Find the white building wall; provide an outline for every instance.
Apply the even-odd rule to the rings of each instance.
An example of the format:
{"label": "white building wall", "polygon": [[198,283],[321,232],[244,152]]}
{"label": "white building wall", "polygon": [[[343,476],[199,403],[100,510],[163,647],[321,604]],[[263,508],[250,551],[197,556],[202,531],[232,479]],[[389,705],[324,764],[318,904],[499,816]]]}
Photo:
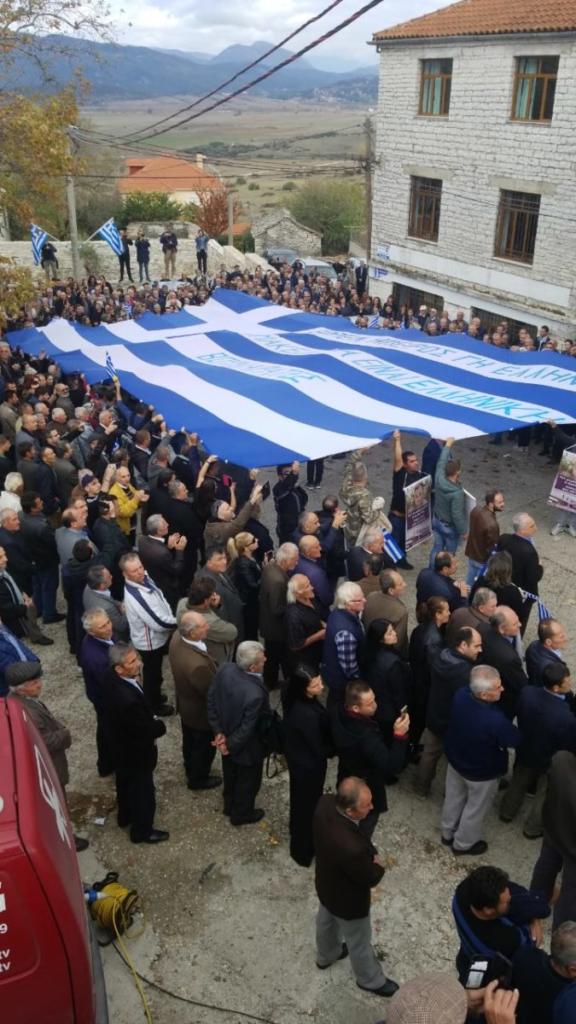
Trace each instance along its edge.
{"label": "white building wall", "polygon": [[[388,276],[374,283],[373,291],[388,296],[395,281],[445,296],[468,308],[475,305],[531,322],[552,324],[565,335],[576,321],[576,195],[575,188],[576,140],[576,36],[540,36],[425,43],[387,43],[381,49],[373,212],[373,264],[388,268]],[[500,188],[541,194],[540,211],[534,261],[531,266],[494,257],[493,252]],[[520,123],[510,120],[516,57],[559,55],[560,61],[552,123]],[[410,179],[412,175],[443,179],[439,237],[437,243],[408,238]],[[448,117],[418,116],[421,60],[447,58],[453,59],[451,103]],[[377,259],[377,248],[389,246],[389,260]]]}

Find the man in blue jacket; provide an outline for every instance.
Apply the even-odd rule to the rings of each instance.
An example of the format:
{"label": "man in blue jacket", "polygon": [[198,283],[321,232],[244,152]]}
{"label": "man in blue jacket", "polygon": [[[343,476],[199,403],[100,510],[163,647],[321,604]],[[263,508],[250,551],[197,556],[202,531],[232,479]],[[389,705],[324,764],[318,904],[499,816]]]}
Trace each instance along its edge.
{"label": "man in blue jacket", "polygon": [[471,670],[469,687],[461,690],[454,697],[449,725],[445,738],[445,751],[448,761],[445,795],[441,818],[442,844],[452,847],[455,855],[480,855],[486,852],[488,844],[480,838],[485,815],[497,791],[498,781],[507,772],[507,748],[518,747],[521,737],[519,731],[496,705],[502,695],[503,689],[498,671],[490,666],[480,665]]}
{"label": "man in blue jacket", "polygon": [[458,608],[467,606],[467,599],[470,588],[462,581],[453,582],[452,578],[458,569],[458,562],[454,555],[447,551],[440,551],[435,555],[432,568],[424,568],[419,572],[416,583],[417,597],[416,601],[417,606],[426,602],[428,598],[434,596],[443,598],[448,602],[451,613]]}
{"label": "man in blue jacket", "polygon": [[572,692],[572,683],[568,667],[557,659],[555,664],[549,664],[543,669],[540,686],[527,686],[521,691],[517,708],[517,719],[522,738],[518,748],[511,783],[503,798],[500,810],[500,819],[508,823],[518,814],[528,787],[536,785],[537,789],[523,831],[525,838],[538,838],[542,836],[542,808],[546,790],[545,774],[555,753],[562,749],[576,751],[576,719],[567,698]]}
{"label": "man in blue jacket", "polygon": [[526,668],[529,680],[532,685],[541,686],[543,682],[542,674],[545,667],[549,665],[563,664],[565,668],[564,652],[568,642],[566,630],[562,624],[553,618],[540,619],[538,626],[538,639],[531,642],[526,651]]}

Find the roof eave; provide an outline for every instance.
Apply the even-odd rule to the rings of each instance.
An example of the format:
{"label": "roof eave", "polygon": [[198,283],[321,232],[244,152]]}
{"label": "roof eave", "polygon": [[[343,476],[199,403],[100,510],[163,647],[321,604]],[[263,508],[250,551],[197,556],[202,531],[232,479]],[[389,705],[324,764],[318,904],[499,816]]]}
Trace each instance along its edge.
{"label": "roof eave", "polygon": [[374,37],[368,44],[375,46],[379,53],[383,48],[405,45],[438,45],[468,42],[484,42],[488,39],[497,39],[510,38],[530,40],[540,36],[552,40],[565,38],[570,35],[576,35],[576,28],[561,30],[548,30],[542,29],[518,31],[500,31],[469,33],[464,33],[448,36],[431,35],[427,36],[404,36],[390,37],[379,39]]}

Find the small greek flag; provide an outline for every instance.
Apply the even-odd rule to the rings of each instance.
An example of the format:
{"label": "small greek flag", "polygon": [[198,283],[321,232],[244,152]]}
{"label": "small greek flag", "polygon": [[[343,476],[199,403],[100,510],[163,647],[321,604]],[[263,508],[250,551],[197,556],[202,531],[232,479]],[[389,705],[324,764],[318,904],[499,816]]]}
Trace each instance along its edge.
{"label": "small greek flag", "polygon": [[529,600],[536,601],[539,620],[554,618],[553,614],[547,607],[538,597],[538,596],[521,588],[518,588],[524,601]]}
{"label": "small greek flag", "polygon": [[395,563],[402,560],[405,556],[405,552],[400,547],[394,539],[392,534],[388,532],[383,532],[384,540],[384,551]]}
{"label": "small greek flag", "polygon": [[374,328],[379,326],[380,314],[376,313],[369,319],[368,324],[368,328]]}
{"label": "small greek flag", "polygon": [[113,218],[111,218],[101,226],[95,233],[104,239],[118,256],[122,255],[124,251],[123,244],[117,227]]}
{"label": "small greek flag", "polygon": [[31,224],[30,227],[31,241],[34,261],[36,266],[40,265],[42,248],[48,237],[48,233],[36,224]]}
{"label": "small greek flag", "polygon": [[115,381],[120,380],[117,372],[112,361],[110,354],[106,351],[106,369],[110,377]]}

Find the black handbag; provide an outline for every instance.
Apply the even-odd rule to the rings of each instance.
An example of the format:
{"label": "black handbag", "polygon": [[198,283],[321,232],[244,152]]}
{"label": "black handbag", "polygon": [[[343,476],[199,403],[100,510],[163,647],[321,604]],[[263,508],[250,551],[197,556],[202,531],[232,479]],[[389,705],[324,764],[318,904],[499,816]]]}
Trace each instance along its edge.
{"label": "black handbag", "polygon": [[257,727],[257,734],[265,749],[265,754],[279,753],[283,753],[285,744],[284,727],[283,721],[277,711],[269,709],[262,712],[258,720]]}

